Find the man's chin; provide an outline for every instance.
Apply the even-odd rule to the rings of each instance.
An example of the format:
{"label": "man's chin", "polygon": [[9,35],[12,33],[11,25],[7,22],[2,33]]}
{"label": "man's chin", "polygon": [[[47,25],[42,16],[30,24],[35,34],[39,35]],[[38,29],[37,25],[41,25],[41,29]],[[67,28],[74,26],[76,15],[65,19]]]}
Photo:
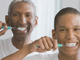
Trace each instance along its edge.
{"label": "man's chin", "polygon": [[26,38],[27,37],[18,36],[14,38],[16,38],[16,40],[25,40]]}
{"label": "man's chin", "polygon": [[14,37],[18,39],[25,39],[26,38],[26,34],[14,34]]}

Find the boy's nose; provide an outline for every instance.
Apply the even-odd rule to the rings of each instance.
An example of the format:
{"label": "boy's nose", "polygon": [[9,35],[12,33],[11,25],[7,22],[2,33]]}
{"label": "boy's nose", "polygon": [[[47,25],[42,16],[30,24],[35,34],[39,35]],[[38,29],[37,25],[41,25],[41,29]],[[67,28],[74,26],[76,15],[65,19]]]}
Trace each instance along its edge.
{"label": "boy's nose", "polygon": [[72,31],[68,31],[66,35],[67,38],[70,39],[74,38],[74,32]]}

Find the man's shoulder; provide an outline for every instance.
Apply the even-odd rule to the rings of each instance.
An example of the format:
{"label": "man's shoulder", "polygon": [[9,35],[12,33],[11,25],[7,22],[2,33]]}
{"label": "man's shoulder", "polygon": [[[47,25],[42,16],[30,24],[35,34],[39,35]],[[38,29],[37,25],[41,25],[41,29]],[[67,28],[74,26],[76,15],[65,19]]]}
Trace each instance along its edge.
{"label": "man's shoulder", "polygon": [[0,39],[0,47],[8,44],[11,39],[11,36],[10,38],[2,39]]}
{"label": "man's shoulder", "polygon": [[8,51],[10,52],[8,49],[9,41],[12,39],[8,38],[6,39],[0,39],[0,59],[1,59],[6,56],[7,56],[7,52],[8,54],[7,50]]}
{"label": "man's shoulder", "polygon": [[1,47],[2,45],[3,47],[3,43],[4,39],[0,39],[0,49]]}

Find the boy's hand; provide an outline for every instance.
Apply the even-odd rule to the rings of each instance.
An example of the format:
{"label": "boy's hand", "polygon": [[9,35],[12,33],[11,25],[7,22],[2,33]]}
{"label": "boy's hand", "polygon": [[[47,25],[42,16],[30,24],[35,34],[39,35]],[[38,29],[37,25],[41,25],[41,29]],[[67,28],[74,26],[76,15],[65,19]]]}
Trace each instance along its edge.
{"label": "boy's hand", "polygon": [[[49,37],[45,36],[46,37],[43,37],[37,40],[30,44],[29,43],[29,48],[31,52],[36,52],[34,51],[39,52],[43,52],[51,50],[51,49],[56,50],[58,48],[58,44],[57,41]],[[37,46],[37,47],[36,48],[36,46]]]}

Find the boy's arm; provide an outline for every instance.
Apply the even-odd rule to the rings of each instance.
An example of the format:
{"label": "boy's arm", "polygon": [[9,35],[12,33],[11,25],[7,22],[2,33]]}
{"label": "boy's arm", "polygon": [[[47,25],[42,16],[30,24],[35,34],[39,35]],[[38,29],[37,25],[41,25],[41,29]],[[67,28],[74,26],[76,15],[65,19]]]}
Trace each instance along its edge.
{"label": "boy's arm", "polygon": [[37,52],[45,52],[52,49],[55,50],[58,48],[58,44],[57,41],[49,37],[45,36],[46,37],[43,37],[27,45],[20,50],[16,52],[15,53],[8,56],[2,59],[3,60],[21,60],[26,56],[31,53],[36,51]]}
{"label": "boy's arm", "polygon": [[20,50],[10,55],[5,57],[2,59],[0,60],[21,60],[27,55],[31,53],[28,48],[28,45],[27,45]]}

